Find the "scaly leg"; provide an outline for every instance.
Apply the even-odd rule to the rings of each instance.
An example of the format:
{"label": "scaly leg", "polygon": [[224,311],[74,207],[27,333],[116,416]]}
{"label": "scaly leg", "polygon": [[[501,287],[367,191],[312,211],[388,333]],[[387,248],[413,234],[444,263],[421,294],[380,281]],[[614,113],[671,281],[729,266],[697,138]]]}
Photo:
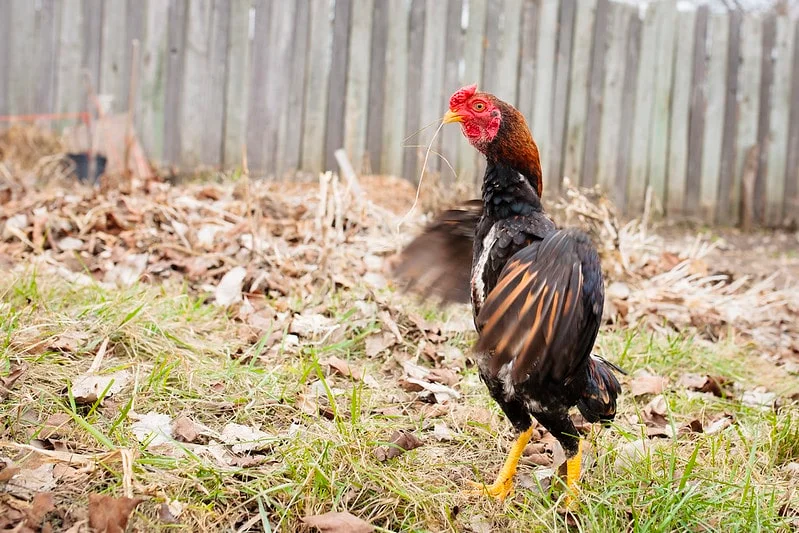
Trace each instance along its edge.
{"label": "scaly leg", "polygon": [[579,440],[577,453],[571,458],[566,461],[566,495],[564,501],[565,510],[573,511],[576,505],[579,488],[578,483],[581,475],[582,457],[583,439]]}
{"label": "scaly leg", "polygon": [[532,426],[520,434],[510,451],[508,456],[494,483],[490,485],[469,481],[468,483],[477,490],[468,491],[470,495],[486,495],[503,500],[513,491],[513,479],[516,472],[518,463],[526,446],[530,440],[532,435]]}

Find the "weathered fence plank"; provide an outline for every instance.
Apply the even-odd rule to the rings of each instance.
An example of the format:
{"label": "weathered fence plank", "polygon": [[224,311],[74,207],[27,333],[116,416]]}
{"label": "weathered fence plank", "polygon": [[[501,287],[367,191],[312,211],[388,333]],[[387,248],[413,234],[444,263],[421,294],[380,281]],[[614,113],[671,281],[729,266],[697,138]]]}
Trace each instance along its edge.
{"label": "weathered fence plank", "polygon": [[[230,168],[242,165],[243,151],[246,145],[247,127],[247,106],[249,98],[249,62],[250,54],[249,38],[250,0],[232,0],[230,7],[230,18],[228,32],[228,47],[226,59],[225,100],[225,120],[223,156],[223,162],[226,167]],[[309,80],[313,79],[316,73],[309,71]],[[310,106],[306,104],[306,117],[309,112]],[[323,142],[319,140],[319,151]],[[319,3],[326,7],[327,3]]]}
{"label": "weathered fence plank", "polygon": [[769,125],[769,135],[768,163],[766,173],[765,223],[773,226],[783,222],[783,197],[785,190],[789,133],[789,122],[791,103],[791,76],[793,64],[793,25],[791,20],[786,17],[779,17],[776,22],[776,34],[774,52],[774,73]]}
{"label": "weathered fence plank", "polygon": [[[442,97],[439,106],[441,115],[446,109],[448,104],[447,99],[449,95],[464,84],[460,74],[461,61],[463,60],[463,52],[465,36],[462,20],[463,16],[463,0],[449,0],[447,14],[443,88]],[[453,167],[457,164],[456,160],[462,137],[459,128],[449,126],[442,129],[441,134],[441,153]],[[441,170],[442,182],[445,186],[451,185],[458,178],[442,160]]]}
{"label": "weathered fence plank", "polygon": [[309,31],[310,0],[296,0],[296,7],[295,18],[293,25],[292,40],[287,59],[290,70],[289,84],[286,92],[287,100],[285,109],[281,117],[281,133],[279,137],[279,148],[277,157],[278,175],[295,169],[300,168],[301,147],[304,115],[303,111],[304,103],[304,89],[306,77],[306,67]]}
{"label": "weathered fence plank", "polygon": [[788,155],[786,165],[784,208],[785,217],[794,222],[799,222],[799,18],[794,22],[793,43],[793,58],[791,90],[791,106],[789,114]]}
{"label": "weathered fence plank", "polygon": [[164,148],[164,123],[166,70],[169,59],[167,44],[169,12],[169,2],[150,2],[145,23],[145,34],[141,46],[141,67],[139,81],[139,97],[136,114],[138,135],[147,154],[157,161],[163,160]]}
{"label": "weathered fence plank", "polygon": [[[396,176],[403,176],[402,162],[406,150],[403,146],[406,135],[407,78],[408,68],[408,32],[409,14],[404,10],[404,0],[388,0],[389,9],[392,14],[390,23],[387,30],[387,42],[385,76],[384,120],[383,139],[382,144],[383,150],[381,164],[382,172]],[[410,139],[409,144],[415,144],[415,139]]]}
{"label": "weathered fence plank", "polygon": [[37,49],[36,53],[38,61],[33,65],[35,82],[33,87],[34,95],[34,109],[38,112],[50,113],[54,111],[57,88],[58,74],[58,59],[60,47],[59,33],[61,12],[63,7],[61,1],[51,0],[42,0],[38,14],[36,24]]}
{"label": "weathered fence plank", "polygon": [[677,18],[676,6],[670,2],[660,2],[650,6],[657,18],[657,31],[658,39],[654,67],[656,73],[653,100],[653,109],[652,122],[649,137],[649,153],[648,184],[651,189],[653,198],[658,206],[665,207],[668,158],[671,93],[673,84],[674,46]]}
{"label": "weathered fence plank", "polygon": [[9,48],[10,54],[10,65],[8,95],[10,109],[12,113],[33,113],[37,111],[34,106],[34,91],[30,89],[34,87],[35,71],[31,66],[36,64],[35,47],[30,44],[36,41],[36,14],[35,3],[28,0],[11,0],[11,29],[14,35]]}
{"label": "weathered fence plank", "polygon": [[682,215],[685,199],[687,165],[688,161],[689,119],[690,114],[695,28],[697,13],[695,9],[688,9],[678,12],[677,19],[676,39],[674,43],[674,64],[681,67],[674,69],[671,93],[671,104],[668,115],[669,123],[669,139],[667,163],[664,178],[666,189],[665,208],[668,215]]}
{"label": "weathered fence plank", "polygon": [[185,35],[186,0],[170,0],[168,15],[167,44],[168,56],[166,68],[166,83],[164,99],[164,161],[178,165],[181,143],[180,115],[181,111],[181,95],[183,79]]}
{"label": "weathered fence plank", "polygon": [[270,35],[269,47],[270,63],[267,79],[267,107],[266,120],[263,125],[266,160],[266,175],[280,178],[285,168],[282,160],[288,117],[288,98],[291,91],[289,85],[291,69],[293,36],[295,32],[294,26],[298,3],[294,2],[285,2],[277,0],[273,4],[269,31]]}
{"label": "weathered fence plank", "polygon": [[636,111],[635,106],[642,22],[635,9],[629,15],[625,49],[625,67],[621,101],[622,103],[619,122],[620,131],[616,177],[611,193],[617,205],[623,208],[627,202],[627,192],[632,158],[631,149],[633,138],[633,130],[630,126],[634,124]]}
{"label": "weathered fence plank", "polygon": [[377,0],[374,4],[374,10],[372,26],[370,67],[369,66],[368,112],[366,132],[366,153],[368,157],[368,165],[363,170],[372,173],[382,173],[380,166],[381,160],[384,123],[385,89],[387,41],[386,36],[388,30],[389,16],[389,3]]}
{"label": "weathered fence plank", "polygon": [[694,44],[692,61],[693,67],[690,97],[690,113],[688,127],[688,147],[684,202],[682,207],[686,215],[694,216],[698,213],[701,190],[701,179],[703,144],[705,123],[707,56],[707,34],[709,10],[706,5],[698,8],[694,29]]}
{"label": "weathered fence plank", "polygon": [[517,95],[518,109],[527,119],[530,126],[532,121],[535,95],[537,38],[538,4],[536,0],[524,0],[521,16],[520,41],[519,73]]}
{"label": "weathered fence plank", "polygon": [[425,22],[425,0],[412,0],[410,13],[408,42],[407,65],[406,120],[405,118],[407,144],[411,146],[405,149],[403,161],[403,176],[416,184],[419,178],[418,170],[420,149],[415,145],[421,145],[423,137],[419,131],[420,127],[419,97],[422,93],[422,57],[424,46]]}
{"label": "weathered fence plank", "polygon": [[353,0],[352,8],[353,12],[350,27],[350,45],[345,96],[345,139],[344,146],[357,173],[362,169],[365,147],[369,85],[369,69],[371,48],[369,44],[371,39],[373,0]]}
{"label": "weathered fence plank", "polygon": [[[97,91],[99,87],[101,63],[101,53],[103,38],[103,20],[102,16],[103,12],[103,0],[83,0],[83,26],[82,30],[84,42],[82,62],[83,67],[87,70],[95,91]],[[171,3],[176,0],[170,0]]]}
{"label": "weathered fence plank", "polygon": [[708,51],[707,70],[705,78],[705,101],[701,164],[701,182],[699,200],[699,215],[710,224],[715,220],[716,202],[718,195],[724,125],[724,114],[726,94],[726,75],[729,29],[728,13],[713,13],[710,17],[708,27]]}
{"label": "weathered fence plank", "polygon": [[497,61],[497,95],[516,106],[518,102],[518,78],[519,40],[521,26],[522,0],[504,0],[501,24],[501,35],[498,45],[499,57]]}
{"label": "weathered fence plank", "polygon": [[536,52],[535,89],[534,109],[531,124],[532,133],[538,145],[539,151],[542,156],[542,167],[545,190],[552,186],[549,182],[549,163],[544,158],[550,153],[551,147],[553,97],[555,73],[555,56],[557,49],[557,32],[551,30],[557,28],[558,20],[559,2],[555,0],[541,0],[538,10],[539,15]]}
{"label": "weathered fence plank", "polygon": [[576,0],[562,0],[560,5],[559,24],[553,93],[552,130],[550,151],[548,155],[549,186],[556,192],[560,189],[563,176],[563,160],[566,142],[565,135],[566,131],[569,84],[576,5]]}
{"label": "weathered fence plank", "polygon": [[609,7],[606,33],[610,38],[606,39],[605,66],[601,102],[601,114],[599,124],[599,156],[597,160],[597,172],[596,181],[608,194],[613,194],[617,173],[618,151],[621,128],[625,127],[619,120],[623,104],[622,96],[626,59],[626,38],[632,8],[623,4],[613,3]]}
{"label": "weathered fence plank", "polygon": [[[54,112],[76,112],[85,109],[84,86],[82,73],[83,27],[83,12],[80,0],[63,0],[60,24],[58,32],[60,43],[57,66],[58,76],[54,107]],[[2,65],[0,65],[0,77],[2,77]],[[3,88],[0,84],[0,93]]]}
{"label": "weathered fence plank", "polygon": [[592,186],[596,183],[597,165],[599,153],[599,136],[601,124],[602,94],[604,75],[604,61],[606,50],[606,35],[608,31],[609,9],[609,0],[598,0],[595,15],[593,38],[588,90],[588,105],[585,126],[585,146],[581,166],[582,170],[580,184],[584,186]]}
{"label": "weathered fence plank", "polygon": [[738,121],[738,81],[741,43],[740,36],[742,15],[737,11],[731,11],[729,15],[729,48],[727,58],[726,93],[724,112],[724,128],[722,142],[718,195],[717,198],[716,221],[723,224],[737,224],[739,207],[735,177],[736,173],[735,148],[736,144]]}
{"label": "weathered fence plank", "polygon": [[310,6],[310,33],[307,70],[308,76],[304,94],[305,100],[302,146],[302,164],[304,169],[314,172],[320,172],[324,169],[326,119],[327,113],[328,91],[331,63],[331,4],[327,2],[321,2],[313,1]]}
{"label": "weathered fence plank", "polygon": [[774,76],[776,17],[775,13],[769,13],[764,16],[762,27],[762,36],[763,40],[762,49],[760,87],[760,99],[758,108],[757,135],[758,155],[756,176],[753,193],[752,211],[757,223],[761,224],[765,222],[767,176],[768,166],[768,157],[772,140],[769,135],[770,127],[770,110],[772,102],[772,87]]}
{"label": "weathered fence plank", "polygon": [[[124,47],[122,60],[121,93],[124,104],[124,109],[128,108],[130,92],[131,70],[133,66],[133,48],[132,44],[133,40],[138,40],[140,44],[137,65],[139,80],[141,75],[142,56],[141,51],[141,44],[145,36],[147,18],[147,14],[150,10],[149,3],[156,0],[127,0],[126,5],[125,26],[123,43]],[[133,95],[137,102],[138,91],[138,83],[137,85],[137,94]]]}
{"label": "weathered fence plank", "polygon": [[568,109],[564,169],[563,174],[570,179],[571,183],[580,183],[581,177],[581,166],[583,157],[585,141],[585,124],[587,113],[590,65],[593,36],[593,29],[597,0],[583,0],[576,3],[576,10],[571,64],[569,102]]}
{"label": "weathered fence plank", "polygon": [[[442,110],[446,104],[442,86],[443,81],[445,34],[444,30],[447,17],[447,0],[427,0],[425,14],[424,47],[422,56],[421,85],[421,92],[419,96],[420,125],[425,126],[436,122],[443,114]],[[419,138],[420,143],[426,146],[430,143],[437,124],[433,124]],[[426,172],[437,172],[440,167],[440,158],[431,155],[428,162]],[[440,136],[432,143],[432,150],[440,151]],[[421,171],[423,156],[417,160],[417,165],[415,173],[417,177]],[[420,156],[424,155],[425,149],[420,147],[417,152]]]}
{"label": "weathered fence plank", "polygon": [[125,91],[126,84],[125,73],[127,69],[125,62],[130,44],[125,41],[126,31],[126,19],[127,11],[126,0],[105,0],[102,6],[102,22],[101,33],[102,37],[100,61],[100,76],[96,85],[99,93],[112,98],[110,109],[113,113],[126,111],[128,96]]}
{"label": "weathered fence plank", "polygon": [[[463,84],[477,83],[478,87],[482,87],[482,76],[485,50],[483,38],[486,25],[487,7],[487,0],[467,0],[468,19],[464,49],[464,73]],[[460,142],[458,150],[458,163],[457,167],[460,171],[459,179],[466,183],[477,183],[478,179],[482,177],[479,170],[479,159],[473,148],[464,142]]]}
{"label": "weathered fence plank", "polygon": [[336,169],[334,151],[344,146],[344,118],[345,106],[341,104],[342,96],[346,94],[346,78],[348,69],[349,51],[349,29],[352,6],[352,0],[336,0],[334,14],[330,73],[327,100],[326,134],[325,141],[325,169]]}
{"label": "weathered fence plank", "polygon": [[655,9],[648,8],[642,21],[640,53],[635,94],[635,115],[632,127],[633,135],[632,139],[631,156],[626,208],[630,212],[639,212],[643,210],[648,182],[649,154],[649,140],[652,127],[656,71],[654,67],[658,50],[657,18]]}
{"label": "weathered fence plank", "polygon": [[734,214],[734,219],[738,220],[739,215],[743,215],[741,208],[743,202],[750,207],[754,198],[743,198],[742,189],[745,185],[743,181],[745,173],[747,179],[756,179],[756,174],[751,173],[746,164],[747,160],[750,156],[750,151],[757,148],[758,115],[760,100],[760,89],[762,61],[761,56],[763,39],[762,34],[762,20],[751,16],[742,18],[741,31],[741,60],[738,76],[738,124],[735,155],[735,180],[733,185],[730,206]]}
{"label": "weathered fence plank", "polygon": [[188,6],[188,22],[186,32],[186,54],[181,101],[183,107],[181,111],[181,161],[194,165],[218,165],[222,156],[222,137],[224,126],[224,83],[230,8],[230,4],[219,0],[192,0]]}
{"label": "weathered fence plank", "polygon": [[11,2],[0,2],[0,115],[10,114],[12,108],[10,100],[11,58],[11,44],[13,37],[12,31],[11,10],[12,6]]}

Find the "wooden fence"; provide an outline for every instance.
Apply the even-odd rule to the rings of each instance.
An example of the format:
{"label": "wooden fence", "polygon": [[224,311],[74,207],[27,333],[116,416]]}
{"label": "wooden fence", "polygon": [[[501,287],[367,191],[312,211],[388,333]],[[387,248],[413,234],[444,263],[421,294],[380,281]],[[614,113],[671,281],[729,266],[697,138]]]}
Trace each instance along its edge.
{"label": "wooden fence", "polygon": [[[547,190],[557,189],[561,175],[583,185],[601,184],[631,215],[641,210],[648,187],[670,216],[697,216],[711,222],[738,223],[746,212],[770,226],[799,216],[799,21],[777,13],[715,12],[706,6],[691,10],[674,0],[655,0],[644,9],[626,3],[604,0],[1,0],[0,5],[0,114],[79,111],[86,107],[82,71],[87,69],[100,93],[112,95],[117,112],[127,108],[132,39],[141,41],[136,127],[149,156],[160,162],[183,165],[239,166],[245,146],[251,172],[276,176],[297,169],[313,171],[336,167],[332,151],[344,146],[358,169],[417,179],[421,163],[419,146],[428,143],[434,126],[414,137],[408,137],[443,114],[450,92],[471,82],[517,105],[529,120],[541,150]],[[434,146],[454,167],[459,179],[472,182],[481,171],[479,160],[454,127],[445,128]],[[449,184],[455,179],[445,163],[435,157],[430,166]]]}

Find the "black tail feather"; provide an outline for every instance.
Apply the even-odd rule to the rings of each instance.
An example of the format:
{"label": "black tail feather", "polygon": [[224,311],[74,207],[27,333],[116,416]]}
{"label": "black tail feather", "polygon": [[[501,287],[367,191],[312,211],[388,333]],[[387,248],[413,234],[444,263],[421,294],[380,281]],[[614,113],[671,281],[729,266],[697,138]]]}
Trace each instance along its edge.
{"label": "black tail feather", "polygon": [[592,355],[586,367],[585,389],[576,406],[588,422],[611,421],[616,416],[616,400],[621,391],[621,387],[613,371],[614,370],[624,373],[620,368],[602,358]]}

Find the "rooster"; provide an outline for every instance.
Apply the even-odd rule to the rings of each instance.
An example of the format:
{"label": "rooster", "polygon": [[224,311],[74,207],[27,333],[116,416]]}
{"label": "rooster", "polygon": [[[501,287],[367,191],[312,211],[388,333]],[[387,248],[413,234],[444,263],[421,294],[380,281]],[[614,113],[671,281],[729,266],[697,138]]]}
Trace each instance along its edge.
{"label": "rooster", "polygon": [[474,484],[480,493],[504,500],[511,492],[518,462],[531,437],[533,417],[561,443],[567,459],[562,468],[570,507],[581,472],[582,442],[568,412],[575,405],[589,423],[614,419],[620,386],[613,372],[619,368],[591,353],[601,321],[604,297],[603,279],[598,255],[588,236],[577,229],[558,229],[544,212],[541,204],[542,176],[539,153],[523,115],[511,105],[470,85],[452,94],[443,123],[459,123],[466,140],[486,157],[487,166],[482,187],[482,198],[442,214],[402,252],[396,274],[418,292],[437,295],[445,301],[471,301],[478,340],[475,349],[481,379],[519,435],[493,485]]}

